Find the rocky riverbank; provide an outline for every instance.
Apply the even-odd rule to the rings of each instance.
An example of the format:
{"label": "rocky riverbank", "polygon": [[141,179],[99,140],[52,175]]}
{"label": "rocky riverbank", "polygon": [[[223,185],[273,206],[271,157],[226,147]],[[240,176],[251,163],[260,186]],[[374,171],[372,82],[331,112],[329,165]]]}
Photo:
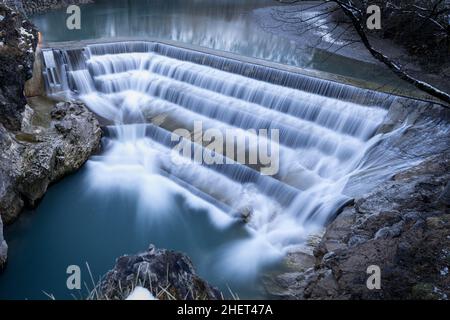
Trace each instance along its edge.
{"label": "rocky riverbank", "polygon": [[[21,132],[9,132],[0,126],[0,148],[2,152],[0,159],[0,175],[3,181],[0,191],[0,206],[2,219],[7,224],[11,223],[17,218],[24,206],[34,207],[43,196],[49,185],[81,167],[91,154],[98,149],[101,136],[101,131],[98,121],[82,104],[74,103],[58,103],[51,109],[49,114],[37,113],[27,105]],[[45,127],[39,122],[47,117]]]}
{"label": "rocky riverbank", "polygon": [[8,247],[6,241],[4,240],[3,229],[3,223],[1,217],[0,218],[0,270],[2,269],[6,262],[7,257],[7,253]]}
{"label": "rocky riverbank", "polygon": [[0,3],[0,231],[0,268],[6,262],[7,246],[3,236],[3,223],[10,224],[17,218],[24,207],[34,207],[44,195],[49,185],[80,168],[90,155],[98,149],[101,137],[101,129],[95,117],[81,103],[63,103],[55,104],[49,101],[28,105],[24,92],[25,82],[31,78],[37,39],[36,29],[19,14]]}
{"label": "rocky riverbank", "polygon": [[214,300],[222,298],[220,292],[215,288],[211,286],[197,275],[190,259],[185,255],[181,253],[162,249],[158,249],[151,245],[147,251],[137,255],[119,257],[113,270],[109,271],[96,289],[91,294],[91,299],[110,300],[123,300],[127,298],[137,285],[148,290],[155,297],[160,300]]}
{"label": "rocky riverbank", "polygon": [[[34,207],[44,195],[49,185],[80,168],[93,152],[97,150],[100,144],[101,130],[96,118],[81,104],[73,103],[58,103],[51,111],[48,118],[48,127],[43,127],[35,123],[47,118],[45,114],[33,112],[31,108],[27,106],[26,115],[24,119],[24,126],[21,131],[15,132],[8,131],[0,123],[0,151],[0,217],[7,224],[12,223],[19,215],[24,207]],[[1,256],[0,262],[6,262],[7,246],[0,231]]]}
{"label": "rocky riverbank", "polygon": [[[409,122],[410,126],[401,136],[392,141],[388,139],[375,148],[387,153],[395,153],[400,160],[399,165],[412,159],[417,159],[416,165],[401,170],[387,181],[381,183],[368,193],[356,196],[354,204],[349,206],[326,228],[325,233],[312,252],[291,252],[286,261],[290,271],[267,279],[266,288],[274,297],[286,299],[448,299],[450,295],[450,161],[449,110],[439,105],[425,104],[421,107],[404,106],[398,105],[392,107],[385,126],[379,131],[389,130],[398,123]],[[381,289],[369,290],[366,282],[370,274],[367,273],[368,266],[379,266],[381,273]],[[365,177],[361,177],[358,183],[364,183]]]}
{"label": "rocky riverbank", "polygon": [[[300,270],[278,275],[273,283],[268,283],[271,292],[277,297],[291,299],[448,299],[450,292],[449,268],[450,264],[450,208],[449,204],[450,152],[432,158],[415,167],[398,174],[369,194],[357,200],[354,205],[346,208],[331,225],[327,227],[325,235],[314,252],[314,258],[307,261],[298,259],[294,265]],[[379,266],[381,271],[381,290],[368,290],[366,283],[368,277],[367,268],[372,265]]]}
{"label": "rocky riverbank", "polygon": [[0,0],[2,2],[13,8],[26,14],[31,15],[48,11],[55,10],[67,7],[73,4],[79,5],[93,3],[93,0]]}

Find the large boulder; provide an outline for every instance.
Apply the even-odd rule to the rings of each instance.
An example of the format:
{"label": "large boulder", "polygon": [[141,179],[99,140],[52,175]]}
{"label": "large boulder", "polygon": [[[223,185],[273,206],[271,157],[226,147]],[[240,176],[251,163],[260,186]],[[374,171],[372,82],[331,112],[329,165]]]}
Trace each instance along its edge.
{"label": "large boulder", "polygon": [[190,259],[184,254],[163,249],[156,249],[152,244],[147,251],[137,255],[125,256],[118,258],[114,269],[108,272],[97,288],[91,295],[91,299],[121,300],[126,299],[136,286],[140,286],[148,289],[158,300],[212,300],[221,299],[221,294],[217,289],[211,286],[197,275]]}
{"label": "large boulder", "polygon": [[0,3],[0,123],[6,128],[10,130],[20,130],[21,127],[22,113],[25,109],[26,101],[23,91],[26,80],[30,79],[32,75],[35,48],[37,44],[38,38],[37,31],[34,26],[19,13]]}
{"label": "large boulder", "polygon": [[43,197],[50,184],[75,171],[81,167],[93,152],[98,149],[101,137],[101,130],[98,122],[94,116],[82,103],[58,103],[49,111],[47,127],[37,126],[33,124],[35,117],[45,117],[42,113],[38,113],[27,107],[23,130],[18,133],[11,133],[0,125],[0,187],[0,214],[6,224],[13,222],[18,216],[25,205],[32,207]]}

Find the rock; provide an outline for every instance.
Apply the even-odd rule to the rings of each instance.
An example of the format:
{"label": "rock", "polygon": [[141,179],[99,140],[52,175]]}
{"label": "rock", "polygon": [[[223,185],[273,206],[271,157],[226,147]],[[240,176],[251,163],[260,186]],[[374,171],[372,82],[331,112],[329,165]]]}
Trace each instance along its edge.
{"label": "rock", "polygon": [[400,236],[402,232],[404,225],[404,223],[405,222],[401,221],[391,226],[384,227],[378,230],[375,235],[374,239],[383,239],[394,238]]}
{"label": "rock", "polygon": [[415,300],[446,300],[447,298],[446,294],[442,293],[442,291],[437,288],[432,284],[428,283],[419,283],[412,288],[412,294],[411,298]]}
{"label": "rock", "polygon": [[286,263],[286,267],[296,271],[304,271],[314,266],[315,262],[315,257],[311,254],[307,252],[289,252],[285,260]]}
{"label": "rock", "polygon": [[38,13],[40,13],[51,10],[61,9],[73,4],[86,4],[93,3],[93,0],[57,0],[59,1],[53,0],[0,0],[0,2],[3,2],[15,9],[22,11],[28,15],[32,15]]}
{"label": "rock", "polygon": [[317,299],[329,299],[334,297],[338,292],[338,285],[332,270],[326,270],[318,273],[318,277],[315,279],[314,286],[309,285],[306,291],[307,295],[313,299],[319,298]]}
{"label": "rock", "polygon": [[[90,155],[98,149],[101,137],[100,126],[93,114],[81,103],[61,103],[49,109],[41,108],[30,108],[24,95],[25,84],[32,76],[36,45],[38,40],[37,32],[33,25],[25,19],[23,15],[11,9],[13,7],[21,8],[22,1],[7,1],[11,7],[5,6],[2,1],[0,5],[0,72],[0,268],[5,264],[8,247],[3,237],[3,223],[8,224],[14,221],[25,206],[33,207],[44,195],[49,185],[80,168]],[[37,74],[28,87],[28,93],[41,94],[42,85]],[[43,1],[25,1],[29,3],[43,3],[56,5],[56,1]]]}
{"label": "rock", "polygon": [[368,241],[368,238],[364,236],[360,235],[355,235],[351,236],[347,244],[350,247],[352,247],[360,245]]}
{"label": "rock", "polygon": [[[450,262],[450,208],[442,204],[442,195],[447,186],[450,176],[450,149],[440,154],[430,157],[421,163],[398,174],[389,181],[383,183],[370,193],[359,198],[354,205],[347,207],[337,219],[328,226],[320,244],[314,251],[316,262],[314,267],[304,272],[297,272],[294,278],[290,272],[277,277],[281,279],[288,279],[278,291],[283,293],[285,298],[308,299],[447,299],[450,293],[450,280],[448,273]],[[368,276],[367,269],[371,265],[378,265],[381,270],[381,290],[369,290],[366,285]]]}
{"label": "rock", "polygon": [[23,93],[24,89],[25,81],[31,79],[34,59],[34,49],[37,45],[38,37],[36,28],[20,14],[0,3],[0,15],[4,17],[0,24],[0,41],[2,44],[0,47],[0,123],[6,128],[10,130],[20,130],[22,119],[22,112],[25,110],[26,100]]}
{"label": "rock", "polygon": [[303,272],[290,272],[284,273],[274,276],[269,277],[265,277],[263,280],[264,287],[271,298],[285,300],[304,299],[304,291],[307,286],[308,282],[308,273],[314,274],[311,268]]}
{"label": "rock", "polygon": [[147,251],[138,255],[124,256],[117,259],[116,264],[113,270],[109,271],[91,295],[90,299],[113,300],[123,300],[127,298],[137,285],[148,290],[159,300],[212,300],[221,299],[221,295],[219,291],[211,286],[197,275],[189,258],[184,254],[163,249],[156,249],[152,244]]}
{"label": "rock", "polygon": [[44,76],[43,78],[43,59],[41,50],[38,46],[36,49],[35,59],[33,67],[33,74],[32,78],[28,80],[25,84],[24,93],[26,97],[46,96]]}
{"label": "rock", "polygon": [[8,131],[4,127],[0,126],[0,170],[0,213],[5,223],[9,224],[15,220],[25,205],[33,207],[44,195],[50,184],[77,170],[86,162],[90,155],[98,149],[101,137],[101,130],[98,122],[92,113],[81,103],[67,103],[58,103],[48,116],[50,117],[50,124],[48,128],[28,127],[22,135],[14,134]]}
{"label": "rock", "polygon": [[447,206],[450,206],[450,182],[448,182],[445,188],[441,194],[440,199],[441,203],[442,203]]}
{"label": "rock", "polygon": [[0,215],[0,271],[2,270],[5,264],[7,259],[7,255],[8,247],[3,235],[3,223]]}
{"label": "rock", "polygon": [[[315,258],[310,247],[303,247],[303,246],[287,254],[283,268],[286,272],[280,275],[274,274],[268,274],[263,277],[263,285],[267,293],[274,298],[279,299],[304,299],[303,290],[310,279],[307,275],[311,271],[315,264]],[[294,289],[290,286],[293,282],[296,284]]]}
{"label": "rock", "polygon": [[[23,117],[23,129],[28,131],[18,133],[10,132],[0,123],[0,270],[6,261],[8,247],[3,237],[3,227],[2,220],[6,223],[11,223],[18,217],[24,206],[35,206],[44,195],[49,185],[80,168],[90,155],[99,148],[101,136],[101,130],[98,122],[92,113],[88,111],[84,105],[77,103],[60,103],[55,106],[52,115],[48,114],[49,120],[49,127],[39,127],[32,125],[32,120]],[[27,106],[26,113],[33,115],[33,111]],[[57,129],[62,126],[65,130]],[[40,113],[38,117],[44,117]]]}

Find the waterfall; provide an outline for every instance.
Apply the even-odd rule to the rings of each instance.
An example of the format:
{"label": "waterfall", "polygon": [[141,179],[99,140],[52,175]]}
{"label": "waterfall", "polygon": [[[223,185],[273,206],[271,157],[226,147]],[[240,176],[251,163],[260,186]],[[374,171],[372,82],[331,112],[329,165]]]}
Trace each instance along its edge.
{"label": "waterfall", "polygon": [[[161,176],[192,196],[201,198],[232,218],[244,216],[252,233],[270,247],[282,252],[290,246],[302,243],[308,235],[322,227],[333,218],[344,205],[351,201],[351,196],[344,193],[345,186],[352,175],[365,169],[364,155],[383,138],[375,134],[387,115],[387,109],[396,100],[395,96],[308,76],[298,73],[161,43],[145,42],[124,42],[89,45],[82,49],[66,50],[48,49],[43,52],[46,69],[44,73],[49,94],[67,94],[86,103],[90,109],[110,124],[106,129],[107,152],[101,157],[94,158],[89,165],[103,168],[102,174],[113,175],[114,169],[122,172],[119,180],[141,179],[142,175]],[[279,171],[271,176],[261,174],[259,165],[250,165],[235,155],[219,154],[197,139],[190,140],[175,133],[181,128],[195,136],[194,123],[200,121],[205,127],[232,133],[251,142],[259,138],[250,130],[279,130],[279,141],[275,142],[279,150]],[[194,153],[223,160],[223,164],[207,164],[185,157],[179,164],[173,161],[173,149],[180,142]],[[248,143],[245,152],[249,155],[255,154],[257,150]],[[253,242],[246,250],[255,247]]]}

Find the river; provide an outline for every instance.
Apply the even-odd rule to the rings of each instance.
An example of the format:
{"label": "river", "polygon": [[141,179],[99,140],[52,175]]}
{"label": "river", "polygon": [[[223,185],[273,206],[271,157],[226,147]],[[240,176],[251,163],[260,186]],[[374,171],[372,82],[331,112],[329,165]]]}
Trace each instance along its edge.
{"label": "river", "polygon": [[[19,221],[5,230],[10,249],[8,267],[0,279],[0,298],[45,299],[48,293],[59,299],[83,298],[89,290],[69,291],[66,286],[66,270],[69,265],[80,265],[87,288],[93,287],[87,264],[95,281],[114,265],[115,257],[144,251],[150,244],[187,253],[192,259],[200,275],[229,295],[229,290],[243,298],[265,297],[261,279],[265,273],[281,268],[280,262],[289,247],[302,244],[312,232],[318,231],[349,198],[342,193],[349,175],[360,169],[364,153],[381,138],[373,135],[388,112],[380,106],[391,100],[371,94],[371,103],[365,101],[367,92],[313,79],[301,90],[243,77],[238,68],[231,73],[217,68],[231,61],[215,63],[214,57],[206,56],[203,61],[215,67],[196,65],[183,51],[163,46],[142,51],[126,45],[91,46],[85,50],[90,54],[79,59],[89,67],[70,70],[66,76],[74,81],[78,96],[95,112],[115,125],[106,127],[102,153],[91,158],[81,171],[52,187],[37,209],[23,214]],[[296,66],[307,66],[314,58],[315,52],[298,50],[296,43],[260,29],[250,17],[252,9],[273,5],[273,1],[162,1],[102,1],[82,7],[82,30],[69,32],[64,28],[66,15],[61,10],[31,17],[43,34],[44,41],[72,41],[88,39],[141,37],[173,40]],[[174,167],[166,159],[169,148],[166,137],[174,122],[187,128],[194,120],[201,120],[209,126],[232,130],[274,128],[282,131],[280,174],[274,178],[257,176],[254,169],[237,163],[232,167],[207,167],[196,164]],[[146,107],[153,117],[167,112],[169,120],[160,127],[142,124],[142,111]],[[352,68],[335,67],[331,64],[315,65],[319,70],[331,72],[342,70],[358,78],[359,62],[344,60]],[[250,210],[253,219],[248,226],[214,201],[241,212]],[[197,196],[194,189],[208,196]]]}

